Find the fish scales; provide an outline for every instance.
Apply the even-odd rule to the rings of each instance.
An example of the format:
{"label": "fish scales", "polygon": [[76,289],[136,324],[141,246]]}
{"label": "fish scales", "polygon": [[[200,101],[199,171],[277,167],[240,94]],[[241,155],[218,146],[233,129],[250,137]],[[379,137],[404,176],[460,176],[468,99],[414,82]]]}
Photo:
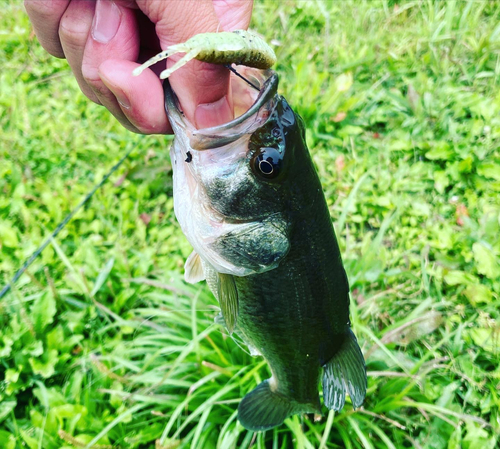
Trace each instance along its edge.
{"label": "fish scales", "polygon": [[[316,403],[318,395],[317,385],[321,366],[333,357],[344,338],[344,330],[348,325],[348,288],[341,261],[330,256],[339,252],[331,230],[331,221],[327,208],[318,208],[314,205],[297,211],[297,227],[292,231],[290,252],[276,269],[259,274],[236,278],[240,304],[238,322],[245,339],[258,349],[268,362],[273,372],[281,381],[277,391],[283,392],[292,391],[291,397],[298,402]],[[339,304],[322,298],[343,297],[347,304]],[[311,172],[311,184],[319,183],[315,173]],[[315,203],[312,198],[304,204]],[[318,340],[324,343],[318,346]]]}
{"label": "fish scales", "polygon": [[[260,353],[269,365],[272,375],[244,397],[238,408],[238,418],[245,428],[257,431],[279,426],[289,415],[308,412],[322,413],[318,385],[321,379],[324,403],[329,409],[340,410],[348,393],[355,408],[361,406],[366,392],[366,372],[364,359],[349,324],[349,286],[321,184],[305,142],[305,128],[301,118],[295,114],[283,97],[277,94],[278,77],[274,72],[249,69],[248,75],[260,85],[260,92],[253,105],[240,117],[227,124],[205,130],[197,130],[182,113],[175,95],[166,83],[166,108],[176,136],[171,150],[174,178],[174,208],[181,227],[195,250],[186,263],[186,281],[195,282],[204,277],[220,304],[224,322],[229,332],[239,333],[253,353]],[[184,162],[188,153],[192,156],[189,163]]]}

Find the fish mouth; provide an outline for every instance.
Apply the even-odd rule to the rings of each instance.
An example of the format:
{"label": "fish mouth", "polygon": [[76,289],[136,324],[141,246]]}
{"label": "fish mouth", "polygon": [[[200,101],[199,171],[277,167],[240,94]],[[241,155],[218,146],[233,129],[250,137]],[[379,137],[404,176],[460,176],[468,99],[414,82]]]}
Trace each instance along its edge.
{"label": "fish mouth", "polygon": [[[263,125],[274,108],[279,79],[277,73],[272,70],[259,70],[238,65],[238,71],[260,89],[256,98],[249,108],[243,114],[228,122],[211,128],[198,129],[187,119],[181,109],[179,100],[167,79],[164,83],[164,91],[166,112],[174,132],[180,129],[184,131],[189,140],[191,150],[206,150],[221,147],[237,140],[244,135],[253,133],[257,128]],[[242,80],[232,77],[232,82],[241,87]]]}

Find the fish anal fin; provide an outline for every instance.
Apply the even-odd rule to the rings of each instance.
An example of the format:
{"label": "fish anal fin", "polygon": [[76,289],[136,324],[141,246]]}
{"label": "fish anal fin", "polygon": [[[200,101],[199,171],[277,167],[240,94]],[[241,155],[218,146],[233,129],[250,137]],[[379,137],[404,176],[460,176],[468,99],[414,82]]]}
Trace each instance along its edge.
{"label": "fish anal fin", "polygon": [[201,281],[205,279],[205,275],[202,264],[201,259],[199,255],[196,251],[193,251],[187,259],[184,267],[185,271],[184,277],[186,282],[193,284]]}
{"label": "fish anal fin", "polygon": [[341,410],[345,403],[345,394],[348,393],[354,408],[358,408],[362,405],[366,395],[367,383],[365,360],[353,332],[349,329],[342,345],[339,350],[328,363],[324,364],[323,383],[323,388],[324,402],[326,407],[335,411]]}
{"label": "fish anal fin", "polygon": [[218,298],[226,326],[230,335],[234,330],[236,325],[238,313],[238,294],[236,284],[233,276],[228,274],[218,273]]}

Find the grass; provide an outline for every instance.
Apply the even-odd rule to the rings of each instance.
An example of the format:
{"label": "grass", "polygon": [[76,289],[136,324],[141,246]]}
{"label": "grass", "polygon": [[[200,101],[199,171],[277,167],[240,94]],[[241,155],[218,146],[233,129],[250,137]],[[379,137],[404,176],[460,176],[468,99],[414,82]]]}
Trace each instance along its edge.
{"label": "grass", "polygon": [[79,91],[65,61],[50,57],[39,47],[20,3],[8,0],[1,17],[0,132],[0,286],[7,282],[24,260],[129,148],[135,148],[130,158],[44,252],[0,304],[0,447],[9,449],[93,447],[150,448],[435,448],[494,449],[500,442],[500,40],[500,4],[492,1],[346,1],[256,2],[252,26],[276,46],[281,91],[307,122],[309,146],[321,177],[352,288],[351,312],[353,324],[368,362],[368,396],[363,408],[355,412],[349,404],[339,414],[327,413],[320,419],[294,416],[278,429],[257,434],[244,430],[235,418],[239,399],[270,373],[262,359],[249,357],[241,343],[230,339],[213,321],[218,305],[205,286],[188,286],[182,280],[182,265],[191,250],[174,219],[168,151],[170,137],[133,135],[121,128],[105,110],[89,102]]}

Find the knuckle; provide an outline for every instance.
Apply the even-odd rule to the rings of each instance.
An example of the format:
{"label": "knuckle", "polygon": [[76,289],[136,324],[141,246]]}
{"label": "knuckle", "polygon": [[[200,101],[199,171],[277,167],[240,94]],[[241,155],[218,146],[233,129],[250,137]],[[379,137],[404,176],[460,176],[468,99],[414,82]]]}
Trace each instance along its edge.
{"label": "knuckle", "polygon": [[105,97],[108,93],[109,95],[109,91],[105,85],[104,85],[99,77],[96,77],[89,74],[82,73],[83,75],[83,79],[92,90],[98,97],[100,96]]}
{"label": "knuckle", "polygon": [[93,93],[102,105],[114,97],[111,92],[102,81],[99,76],[97,71],[92,70],[86,71],[82,69],[82,73],[83,79],[86,84]]}
{"label": "knuckle", "polygon": [[30,18],[36,17],[37,18],[43,19],[51,17],[54,13],[53,3],[49,0],[25,0],[24,3],[25,8]]}
{"label": "knuckle", "polygon": [[102,87],[103,85],[102,81],[99,76],[98,69],[95,67],[84,61],[81,67],[81,71],[83,78],[88,85],[92,87],[93,91],[97,87]]}
{"label": "knuckle", "polygon": [[64,14],[60,22],[59,29],[59,35],[60,39],[65,41],[65,43],[76,45],[84,45],[87,39],[90,28],[89,24],[84,21],[76,20],[71,16]]}

